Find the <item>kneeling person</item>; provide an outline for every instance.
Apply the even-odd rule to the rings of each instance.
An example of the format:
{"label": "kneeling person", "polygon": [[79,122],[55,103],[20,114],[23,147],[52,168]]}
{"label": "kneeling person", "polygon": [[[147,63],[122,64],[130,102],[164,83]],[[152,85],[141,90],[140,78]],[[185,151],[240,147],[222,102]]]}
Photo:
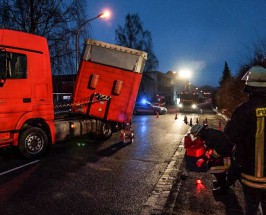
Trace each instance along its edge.
{"label": "kneeling person", "polygon": [[206,151],[205,155],[200,158],[197,162],[197,166],[200,167],[205,163],[207,163],[209,168],[209,172],[215,176],[216,180],[213,184],[214,184],[213,190],[214,194],[221,194],[225,193],[228,187],[226,181],[227,171],[230,165],[230,160],[232,148],[232,145],[231,145],[222,131],[210,128],[206,125],[197,125],[192,126],[190,133],[194,136],[200,139],[205,142]]}

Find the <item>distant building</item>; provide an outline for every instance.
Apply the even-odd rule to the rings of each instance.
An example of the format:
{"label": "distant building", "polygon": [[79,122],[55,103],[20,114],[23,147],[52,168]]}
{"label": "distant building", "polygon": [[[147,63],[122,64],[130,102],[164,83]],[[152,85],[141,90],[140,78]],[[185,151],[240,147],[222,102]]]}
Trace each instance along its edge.
{"label": "distant building", "polygon": [[143,73],[143,76],[139,92],[138,98],[139,100],[143,98],[153,102],[159,97],[164,97],[165,99],[166,104],[176,104],[177,99],[178,97],[179,91],[185,90],[187,86],[187,81],[182,80],[178,80],[175,73],[170,71],[166,73],[164,73],[157,71],[147,71]]}
{"label": "distant building", "polygon": [[166,101],[172,102],[171,101],[171,96],[170,90],[171,92],[173,87],[171,84],[171,78],[165,75],[167,74],[163,73],[162,73],[158,71],[147,71],[143,73],[143,75],[139,91],[138,98],[139,100],[143,98],[148,99],[146,100],[152,101],[156,100],[156,97],[160,96],[164,96]]}

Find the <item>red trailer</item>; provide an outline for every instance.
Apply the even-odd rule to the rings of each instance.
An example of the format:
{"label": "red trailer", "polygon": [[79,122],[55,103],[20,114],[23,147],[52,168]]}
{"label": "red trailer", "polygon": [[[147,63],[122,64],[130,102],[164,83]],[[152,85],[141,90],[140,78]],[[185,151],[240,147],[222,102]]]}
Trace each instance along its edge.
{"label": "red trailer", "polygon": [[74,93],[74,104],[84,103],[87,105],[79,106],[73,110],[73,111],[88,115],[88,116],[113,123],[120,123],[125,125],[130,124],[139,87],[145,62],[147,58],[147,54],[145,52],[94,40],[88,40],[84,49],[83,56],[80,66]]}

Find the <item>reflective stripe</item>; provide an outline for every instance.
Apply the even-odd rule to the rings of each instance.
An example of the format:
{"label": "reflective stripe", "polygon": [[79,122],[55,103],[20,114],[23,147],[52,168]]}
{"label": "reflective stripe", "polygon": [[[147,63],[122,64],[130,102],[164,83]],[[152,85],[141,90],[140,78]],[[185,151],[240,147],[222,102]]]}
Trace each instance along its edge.
{"label": "reflective stripe", "polygon": [[213,166],[215,167],[211,167],[209,171],[209,173],[213,173],[211,174],[216,173],[222,173],[227,171],[228,170],[228,166]]}
{"label": "reflective stripe", "polygon": [[250,181],[261,183],[266,183],[266,177],[257,177],[245,174],[246,173],[241,173],[241,176],[245,179],[249,180]]}
{"label": "reflective stripe", "polygon": [[245,185],[249,187],[260,189],[266,189],[266,183],[257,183],[251,182],[247,180],[243,179],[241,179],[241,182]]}
{"label": "reflective stripe", "polygon": [[264,138],[265,120],[265,116],[266,108],[257,108],[256,110],[257,122],[257,126],[255,142],[255,176],[258,177],[263,177],[264,175]]}
{"label": "reflective stripe", "polygon": [[259,117],[266,117],[266,108],[257,108],[256,111],[256,116]]}
{"label": "reflective stripe", "polygon": [[222,173],[227,171],[231,164],[231,160],[230,157],[224,157],[223,160],[224,165],[222,166],[216,166],[210,167],[209,173]]}
{"label": "reflective stripe", "polygon": [[221,154],[218,154],[214,149],[212,152],[212,156],[216,158],[222,157],[219,155]]}

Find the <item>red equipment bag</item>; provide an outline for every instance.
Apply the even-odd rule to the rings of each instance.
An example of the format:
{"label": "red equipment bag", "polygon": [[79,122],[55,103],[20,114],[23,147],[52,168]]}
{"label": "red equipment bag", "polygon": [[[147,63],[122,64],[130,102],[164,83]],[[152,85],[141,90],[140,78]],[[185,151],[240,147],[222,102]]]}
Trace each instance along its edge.
{"label": "red equipment bag", "polygon": [[193,141],[189,135],[186,135],[184,139],[184,143],[186,151],[186,156],[197,157],[199,157],[203,155],[206,151],[206,149],[204,143],[205,142],[200,139],[201,138],[197,138],[194,140]]}

